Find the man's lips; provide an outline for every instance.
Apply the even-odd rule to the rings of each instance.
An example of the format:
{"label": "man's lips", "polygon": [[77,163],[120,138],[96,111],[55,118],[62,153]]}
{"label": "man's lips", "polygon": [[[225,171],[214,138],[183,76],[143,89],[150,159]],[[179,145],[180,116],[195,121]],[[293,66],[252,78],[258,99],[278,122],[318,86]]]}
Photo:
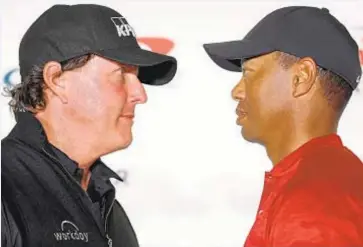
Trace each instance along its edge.
{"label": "man's lips", "polygon": [[135,116],[130,114],[128,115],[122,115],[121,117],[123,118],[134,119]]}
{"label": "man's lips", "polygon": [[247,113],[243,110],[239,108],[237,108],[236,111],[236,113],[238,117],[236,121],[237,126],[238,125],[241,125],[242,126],[245,119],[246,119]]}
{"label": "man's lips", "polygon": [[248,115],[247,114],[244,110],[240,109],[237,108],[236,110],[236,114],[241,117]]}

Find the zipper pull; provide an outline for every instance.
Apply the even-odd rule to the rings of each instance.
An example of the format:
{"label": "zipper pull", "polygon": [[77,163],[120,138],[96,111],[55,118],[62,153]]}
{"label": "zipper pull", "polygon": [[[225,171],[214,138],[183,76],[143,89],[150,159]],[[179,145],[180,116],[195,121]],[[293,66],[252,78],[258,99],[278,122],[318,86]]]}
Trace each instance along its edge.
{"label": "zipper pull", "polygon": [[112,247],[112,239],[108,236],[110,235],[106,234],[106,237],[108,241],[108,246],[111,247]]}

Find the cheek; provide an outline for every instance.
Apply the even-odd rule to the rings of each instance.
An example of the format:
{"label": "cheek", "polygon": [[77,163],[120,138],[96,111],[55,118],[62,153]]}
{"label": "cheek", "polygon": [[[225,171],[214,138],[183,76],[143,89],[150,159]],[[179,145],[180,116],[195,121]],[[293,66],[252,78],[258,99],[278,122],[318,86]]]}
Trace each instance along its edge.
{"label": "cheek", "polygon": [[254,121],[261,122],[261,121],[265,122],[269,119],[273,117],[278,109],[280,109],[283,101],[283,98],[279,89],[272,84],[274,83],[270,81],[262,81],[264,82],[257,83],[249,88],[246,88],[246,91],[248,103],[249,117]]}
{"label": "cheek", "polygon": [[248,109],[248,112],[251,117],[256,117],[262,114],[261,113],[261,112],[266,104],[266,90],[265,90],[260,82],[256,80],[246,86],[246,101]]}
{"label": "cheek", "polygon": [[68,88],[68,104],[66,104],[68,115],[79,122],[101,126],[108,128],[115,123],[121,114],[126,104],[127,96],[124,84],[120,83],[113,83],[98,77],[91,77],[81,76],[83,77],[73,78],[72,83]]}
{"label": "cheek", "polygon": [[[281,119],[286,119],[286,117],[289,113],[289,109],[291,108],[292,104],[289,95],[291,93],[287,85],[287,81],[277,81],[273,80],[263,85],[260,89],[260,116],[263,121],[270,126],[275,123],[279,123]],[[286,85],[280,85],[285,84]]]}
{"label": "cheek", "polygon": [[96,106],[95,113],[99,115],[100,119],[103,119],[102,124],[108,126],[109,129],[119,124],[120,118],[125,108],[127,108],[127,95],[123,85],[114,86],[112,85],[107,85],[100,90],[98,96],[98,106]]}
{"label": "cheek", "polygon": [[127,97],[125,87],[122,83],[121,85],[108,85],[103,88],[102,92],[100,92],[102,102],[103,102],[105,107],[111,110],[113,109],[117,111],[121,111],[126,103]]}
{"label": "cheek", "polygon": [[68,96],[69,94],[68,101],[68,107],[71,113],[79,118],[90,120],[94,120],[103,115],[105,111],[106,106],[103,99],[108,99],[104,95],[102,88],[95,82],[91,81],[79,81],[74,83],[74,85],[69,89]]}
{"label": "cheek", "polygon": [[268,83],[271,85],[267,85],[261,88],[261,92],[260,96],[261,104],[267,110],[274,110],[280,108],[280,104],[281,104],[283,99],[283,95],[279,88],[275,87],[272,84],[274,83]]}

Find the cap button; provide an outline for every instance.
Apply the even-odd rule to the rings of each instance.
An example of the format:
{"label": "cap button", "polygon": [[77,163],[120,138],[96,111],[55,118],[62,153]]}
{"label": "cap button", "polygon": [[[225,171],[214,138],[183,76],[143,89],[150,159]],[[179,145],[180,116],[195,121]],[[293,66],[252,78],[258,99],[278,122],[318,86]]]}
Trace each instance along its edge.
{"label": "cap button", "polygon": [[329,10],[327,8],[323,7],[322,10],[323,11],[327,13],[329,13]]}

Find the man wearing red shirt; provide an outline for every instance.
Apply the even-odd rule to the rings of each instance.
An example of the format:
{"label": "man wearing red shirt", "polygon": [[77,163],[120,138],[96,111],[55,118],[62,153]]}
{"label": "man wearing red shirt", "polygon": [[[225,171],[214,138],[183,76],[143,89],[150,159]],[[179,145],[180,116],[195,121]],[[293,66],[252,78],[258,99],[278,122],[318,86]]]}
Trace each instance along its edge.
{"label": "man wearing red shirt", "polygon": [[345,146],[337,134],[339,120],[354,90],[358,85],[362,74],[358,54],[358,46],[344,26],[324,8],[302,7],[285,7],[272,12],[261,20],[242,40],[204,45],[205,49],[214,62],[224,69],[243,72],[243,77],[233,90],[232,97],[239,102],[236,112],[238,116],[237,124],[242,126],[242,135],[248,141],[258,143],[265,147],[268,155],[274,166],[272,170],[266,173],[263,193],[255,222],[245,243],[245,247],[306,247],[315,246],[354,247],[363,246],[363,162]]}

